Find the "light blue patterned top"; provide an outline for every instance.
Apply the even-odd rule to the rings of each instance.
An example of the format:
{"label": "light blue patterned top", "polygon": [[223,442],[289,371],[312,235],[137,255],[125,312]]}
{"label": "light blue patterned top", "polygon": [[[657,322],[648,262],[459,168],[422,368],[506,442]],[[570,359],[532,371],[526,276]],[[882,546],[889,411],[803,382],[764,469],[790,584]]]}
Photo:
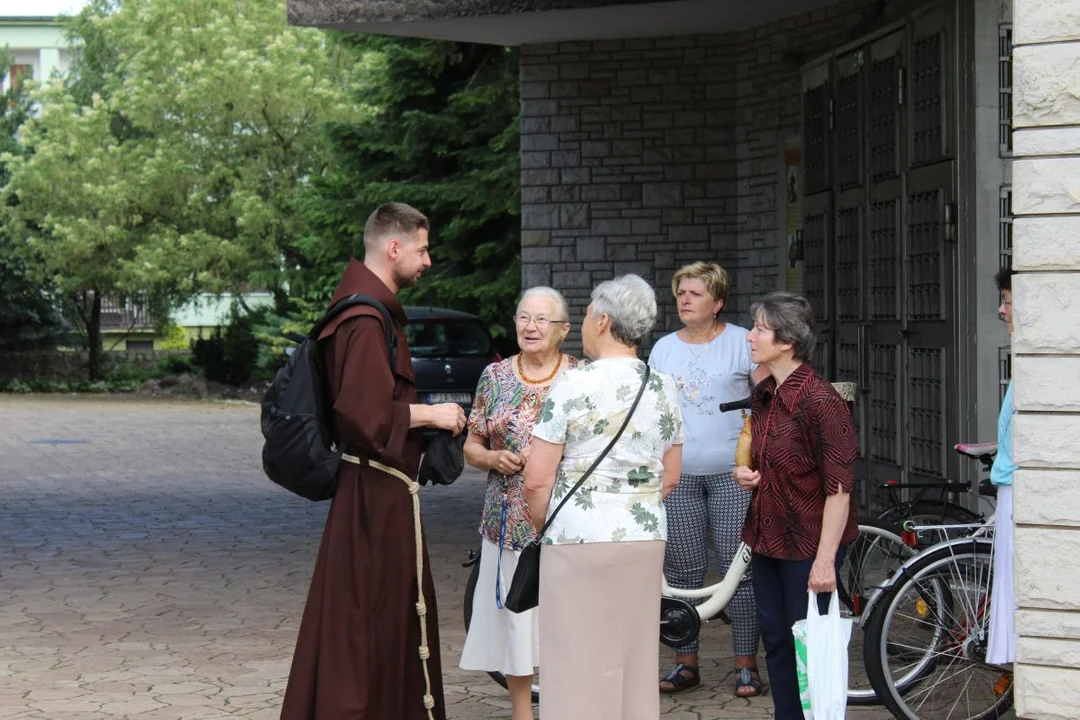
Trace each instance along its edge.
{"label": "light blue patterned top", "polygon": [[680,408],[685,426],[685,439],[682,462],[682,474],[704,476],[730,472],[734,469],[735,452],[739,434],[744,424],[741,412],[720,413],[718,404],[744,399],[750,395],[752,388],[750,376],[757,366],[752,362],[747,329],[728,323],[722,333],[707,344],[692,345],[685,342],[675,333],[663,337],[653,346],[648,362],[653,368],[671,376],[674,380],[679,393]]}
{"label": "light blue patterned top", "polygon": [[1012,440],[1011,427],[1012,419],[1015,413],[1013,402],[1013,390],[1010,382],[1003,401],[998,420],[998,450],[990,474],[991,482],[995,485],[1012,485],[1013,475],[1018,468],[1013,462],[1012,455]]}

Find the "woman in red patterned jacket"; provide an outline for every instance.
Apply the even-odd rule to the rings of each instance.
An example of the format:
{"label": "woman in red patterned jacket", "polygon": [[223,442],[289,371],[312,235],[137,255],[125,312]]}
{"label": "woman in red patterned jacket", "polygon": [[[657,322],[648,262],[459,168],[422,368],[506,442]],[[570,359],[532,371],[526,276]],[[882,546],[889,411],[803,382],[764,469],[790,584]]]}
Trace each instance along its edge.
{"label": "woman in red patterned jacket", "polygon": [[753,552],[752,567],[758,615],[777,720],[803,720],[797,682],[792,624],[806,616],[808,589],[819,593],[820,610],[826,611],[830,592],[836,589],[836,573],[846,547],[855,540],[858,532],[854,508],[851,502],[857,446],[854,426],[848,407],[831,385],[819,376],[809,363],[815,344],[812,308],[805,298],[776,291],[751,308],[755,326],[748,337],[753,362],[768,368],[771,375],[756,386],[752,398],[752,456],[756,470],[738,466],[733,475],[741,487],[754,492],[742,536]]}

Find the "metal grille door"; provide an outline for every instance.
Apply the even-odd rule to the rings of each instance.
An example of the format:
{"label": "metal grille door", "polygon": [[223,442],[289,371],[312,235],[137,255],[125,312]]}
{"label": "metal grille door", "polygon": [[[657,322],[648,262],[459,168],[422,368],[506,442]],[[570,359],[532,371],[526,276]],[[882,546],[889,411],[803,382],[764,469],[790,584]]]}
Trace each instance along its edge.
{"label": "metal grille door", "polygon": [[804,201],[805,293],[814,307],[820,334],[815,366],[834,381],[855,381],[861,393],[856,418],[860,441],[860,505],[872,505],[872,488],[889,479],[916,481],[950,477],[956,469],[948,441],[957,425],[956,229],[955,100],[955,4],[945,3],[912,16],[905,26],[851,47],[805,72],[803,86],[807,197]]}

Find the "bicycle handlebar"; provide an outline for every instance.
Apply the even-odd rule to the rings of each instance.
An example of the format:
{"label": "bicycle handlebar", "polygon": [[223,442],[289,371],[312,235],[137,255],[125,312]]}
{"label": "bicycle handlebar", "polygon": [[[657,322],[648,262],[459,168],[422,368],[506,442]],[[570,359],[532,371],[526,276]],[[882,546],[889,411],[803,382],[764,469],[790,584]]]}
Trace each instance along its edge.
{"label": "bicycle handlebar", "polygon": [[741,400],[718,404],[720,412],[726,412],[743,409],[751,409],[751,397],[748,397]]}
{"label": "bicycle handlebar", "polygon": [[[848,404],[849,408],[853,407],[857,387],[855,383],[851,382],[838,382],[832,384],[844,401]],[[720,412],[727,412],[731,411],[751,408],[751,396],[741,400],[718,404]]]}

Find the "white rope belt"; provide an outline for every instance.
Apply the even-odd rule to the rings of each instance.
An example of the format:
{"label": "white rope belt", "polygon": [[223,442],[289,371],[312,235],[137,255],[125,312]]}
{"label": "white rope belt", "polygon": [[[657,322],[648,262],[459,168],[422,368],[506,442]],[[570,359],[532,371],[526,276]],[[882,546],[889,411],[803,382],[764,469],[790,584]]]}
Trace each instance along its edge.
{"label": "white rope belt", "polygon": [[[420,619],[420,629],[421,637],[419,649],[427,691],[423,698],[423,704],[427,711],[429,720],[434,720],[433,709],[435,705],[435,700],[431,692],[431,682],[428,667],[429,652],[426,621],[427,609],[423,593],[423,557],[421,515],[420,516],[419,484],[397,469],[369,459],[366,463],[371,467],[399,479],[405,483],[412,498],[415,535],[418,596],[416,611]],[[357,456],[342,453],[341,460],[362,466],[363,461]]]}

